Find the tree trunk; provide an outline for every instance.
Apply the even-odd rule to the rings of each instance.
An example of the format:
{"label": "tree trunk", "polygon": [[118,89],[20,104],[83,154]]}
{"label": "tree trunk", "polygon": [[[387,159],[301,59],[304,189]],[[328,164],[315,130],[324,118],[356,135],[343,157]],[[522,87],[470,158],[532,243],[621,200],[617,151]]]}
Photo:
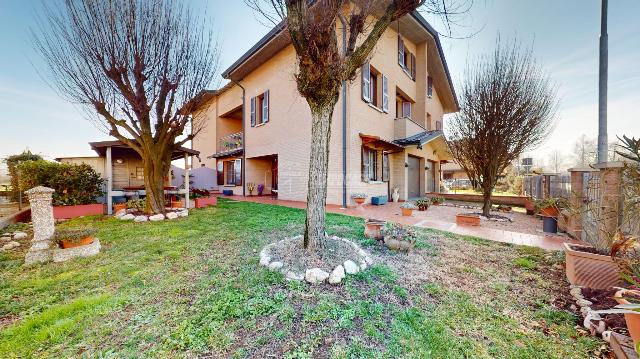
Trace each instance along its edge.
{"label": "tree trunk", "polygon": [[311,106],[312,117],[311,148],[309,166],[308,192],[307,199],[307,208],[305,222],[304,245],[304,249],[313,249],[322,248],[325,234],[325,206],[326,202],[329,148],[330,134],[331,124],[333,111],[336,100],[331,103],[318,107]]}
{"label": "tree trunk", "polygon": [[156,214],[165,212],[164,185],[164,177],[168,174],[170,161],[168,162],[164,160],[162,155],[157,152],[143,156],[144,172],[144,180],[146,196],[146,212],[149,214],[155,213]]}
{"label": "tree trunk", "polygon": [[492,205],[491,200],[492,188],[484,188],[483,186],[483,215],[489,217]]}

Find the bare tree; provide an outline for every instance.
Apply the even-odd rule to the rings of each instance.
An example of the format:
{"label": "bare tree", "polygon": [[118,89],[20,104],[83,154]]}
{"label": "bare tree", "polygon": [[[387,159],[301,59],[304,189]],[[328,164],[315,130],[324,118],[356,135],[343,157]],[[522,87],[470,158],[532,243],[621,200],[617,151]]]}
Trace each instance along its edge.
{"label": "bare tree", "polygon": [[597,161],[597,149],[596,140],[589,138],[583,134],[574,142],[573,150],[574,164],[578,166],[589,166]]}
{"label": "bare tree", "polygon": [[[297,70],[296,79],[298,91],[306,100],[310,108],[312,117],[311,144],[306,217],[305,221],[304,248],[311,249],[321,247],[325,233],[325,209],[327,189],[327,170],[329,154],[329,144],[333,110],[338,100],[342,82],[354,78],[357,70],[361,68],[368,59],[377,42],[390,24],[424,4],[433,14],[449,14],[446,6],[451,0],[434,1],[416,0],[320,0],[316,1],[300,0],[245,0],[245,3],[274,25],[283,21],[289,34],[297,56]],[[346,32],[346,46],[342,50],[338,40],[338,20],[341,28]],[[373,23],[368,22],[370,17],[375,17]],[[467,0],[452,0],[459,3]],[[455,9],[465,9],[457,5]]]}
{"label": "bare tree", "polygon": [[177,148],[194,138],[204,125],[203,119],[189,116],[199,104],[198,93],[210,84],[217,70],[218,60],[218,48],[205,24],[192,15],[191,10],[174,0],[65,0],[54,3],[45,3],[34,34],[35,45],[46,61],[52,83],[66,99],[83,107],[100,128],[136,151],[143,161],[147,211],[158,213],[165,212],[163,182],[170,169],[172,154]]}
{"label": "bare tree", "polygon": [[556,149],[551,152],[549,156],[549,164],[552,169],[553,169],[554,173],[559,173],[564,163],[564,156],[561,151]]}
{"label": "bare tree", "polygon": [[473,66],[468,66],[462,87],[461,111],[452,118],[449,126],[451,138],[450,146],[453,156],[481,187],[484,199],[483,214],[489,217],[491,206],[491,195],[499,176],[509,164],[516,160],[521,153],[534,148],[545,140],[551,128],[557,106],[556,91],[545,72],[538,66],[533,58],[531,50],[522,51],[516,41],[506,46],[498,40],[496,48],[492,55],[476,60]]}

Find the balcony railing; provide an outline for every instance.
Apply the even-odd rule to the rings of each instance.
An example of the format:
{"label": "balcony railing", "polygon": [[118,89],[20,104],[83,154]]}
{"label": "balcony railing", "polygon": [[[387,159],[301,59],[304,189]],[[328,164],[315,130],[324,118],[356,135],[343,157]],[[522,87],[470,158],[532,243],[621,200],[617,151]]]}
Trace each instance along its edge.
{"label": "balcony railing", "polygon": [[243,136],[242,132],[232,134],[228,135],[219,139],[218,152],[229,152],[243,148]]}
{"label": "balcony railing", "polygon": [[411,136],[425,131],[425,128],[415,122],[409,118],[404,117],[402,118],[396,118],[394,122],[394,138],[395,140],[399,139],[403,139]]}

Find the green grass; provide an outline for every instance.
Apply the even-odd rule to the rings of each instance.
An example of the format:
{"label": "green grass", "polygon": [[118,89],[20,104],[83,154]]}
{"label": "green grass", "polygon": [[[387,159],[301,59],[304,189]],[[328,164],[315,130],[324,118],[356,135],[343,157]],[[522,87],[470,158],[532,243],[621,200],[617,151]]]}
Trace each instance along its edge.
{"label": "green grass", "polygon": [[[304,211],[282,207],[220,200],[217,207],[191,211],[190,217],[173,221],[138,224],[97,217],[79,219],[65,223],[64,227],[95,225],[103,248],[98,256],[25,268],[16,254],[0,253],[0,318],[14,318],[0,330],[0,357],[191,357],[201,355],[219,357],[261,357],[310,358],[318,356],[336,358],[452,358],[475,357],[535,358],[542,357],[585,357],[600,344],[596,339],[577,336],[573,327],[577,321],[569,314],[550,307],[541,298],[540,305],[530,306],[520,302],[514,288],[520,284],[518,280],[507,283],[494,278],[494,272],[483,272],[466,265],[459,273],[466,278],[483,282],[496,295],[489,300],[471,295],[454,284],[446,285],[426,280],[410,285],[413,274],[401,272],[388,263],[376,263],[364,272],[348,277],[341,287],[317,286],[285,281],[281,274],[270,272],[258,266],[258,253],[265,244],[303,232]],[[416,255],[439,265],[449,265],[446,259],[436,263],[446,241],[456,241],[470,249],[479,248],[505,251],[504,268],[524,275],[538,275],[507,258],[523,258],[544,266],[546,252],[492,243],[471,237],[462,237],[439,231],[420,230]],[[405,254],[392,254],[363,237],[362,219],[333,214],[327,214],[327,232],[354,240],[383,258],[401,262],[409,260]],[[522,331],[529,321],[545,322],[553,335],[548,335],[539,328]]]}

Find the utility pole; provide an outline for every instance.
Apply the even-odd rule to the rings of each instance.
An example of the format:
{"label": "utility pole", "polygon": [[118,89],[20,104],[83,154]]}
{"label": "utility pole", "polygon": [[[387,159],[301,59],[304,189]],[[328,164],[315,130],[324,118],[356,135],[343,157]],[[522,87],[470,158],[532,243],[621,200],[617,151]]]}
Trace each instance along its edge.
{"label": "utility pole", "polygon": [[608,0],[601,0],[601,29],[599,49],[599,104],[598,121],[599,125],[598,136],[598,146],[597,159],[598,163],[607,162],[608,156],[607,114],[607,92],[608,70],[608,45],[607,22],[607,18]]}

